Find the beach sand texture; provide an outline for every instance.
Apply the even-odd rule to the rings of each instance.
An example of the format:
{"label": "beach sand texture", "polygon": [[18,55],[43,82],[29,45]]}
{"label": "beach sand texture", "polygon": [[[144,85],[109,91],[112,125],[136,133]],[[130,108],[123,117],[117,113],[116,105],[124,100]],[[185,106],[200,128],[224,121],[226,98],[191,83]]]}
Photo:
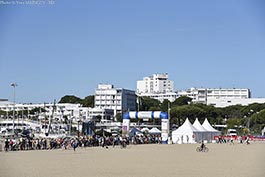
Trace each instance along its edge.
{"label": "beach sand texture", "polygon": [[108,149],[97,147],[83,149],[79,148],[74,152],[73,150],[54,150],[36,151],[4,152],[0,152],[0,177],[90,177],[160,177],[249,177],[265,177],[265,142],[254,142],[249,145],[243,144],[237,144],[233,145],[225,144],[207,144],[207,147],[211,150],[207,153],[199,153],[194,150],[199,144],[165,145],[131,145],[126,149],[121,149],[118,147]]}

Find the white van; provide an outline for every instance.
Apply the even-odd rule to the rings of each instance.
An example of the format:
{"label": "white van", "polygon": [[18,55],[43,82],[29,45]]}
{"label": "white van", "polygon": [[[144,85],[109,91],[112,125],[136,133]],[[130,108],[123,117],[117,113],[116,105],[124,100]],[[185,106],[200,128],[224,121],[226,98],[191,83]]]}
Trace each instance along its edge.
{"label": "white van", "polygon": [[235,129],[228,129],[227,131],[227,135],[230,136],[237,136],[237,130]]}

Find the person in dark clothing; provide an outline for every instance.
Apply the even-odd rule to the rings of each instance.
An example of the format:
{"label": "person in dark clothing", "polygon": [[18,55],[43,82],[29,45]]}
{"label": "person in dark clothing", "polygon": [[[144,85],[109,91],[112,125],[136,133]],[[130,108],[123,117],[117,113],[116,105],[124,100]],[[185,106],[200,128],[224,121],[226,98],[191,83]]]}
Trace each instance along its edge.
{"label": "person in dark clothing", "polygon": [[200,148],[203,150],[205,147],[204,141],[202,140]]}
{"label": "person in dark clothing", "polygon": [[9,148],[9,140],[7,138],[5,142],[5,148],[4,146],[5,152],[8,152]]}

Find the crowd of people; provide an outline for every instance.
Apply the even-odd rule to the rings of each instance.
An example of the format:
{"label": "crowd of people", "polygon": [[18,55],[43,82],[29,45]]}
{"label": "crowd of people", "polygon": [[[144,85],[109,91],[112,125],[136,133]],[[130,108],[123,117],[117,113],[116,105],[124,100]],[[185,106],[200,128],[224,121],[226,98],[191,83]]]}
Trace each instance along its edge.
{"label": "crowd of people", "polygon": [[247,145],[250,144],[250,138],[247,136],[219,136],[216,138],[216,142],[220,144],[227,143],[234,144],[234,141],[238,141],[238,143],[242,144],[246,143]]}
{"label": "crowd of people", "polygon": [[161,139],[160,135],[153,135],[147,134],[149,135],[136,135],[131,137],[118,135],[114,136],[101,136],[97,135],[91,136],[87,136],[56,138],[46,138],[22,137],[14,139],[14,138],[10,139],[6,138],[4,142],[4,149],[6,152],[11,151],[35,150],[41,150],[64,149],[73,149],[74,151],[79,147],[94,147],[98,146],[105,147],[112,146],[112,147],[132,144],[136,145],[137,144],[157,144],[161,143]]}

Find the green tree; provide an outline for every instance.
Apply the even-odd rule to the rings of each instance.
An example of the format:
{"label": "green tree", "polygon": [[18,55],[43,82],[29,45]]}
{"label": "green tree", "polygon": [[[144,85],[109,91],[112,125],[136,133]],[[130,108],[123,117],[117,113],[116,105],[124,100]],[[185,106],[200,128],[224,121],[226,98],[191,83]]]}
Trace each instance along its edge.
{"label": "green tree", "polygon": [[95,99],[94,95],[89,95],[91,96],[88,96],[84,98],[82,103],[84,104],[81,104],[85,107],[94,107],[94,97]]}
{"label": "green tree", "polygon": [[170,117],[171,115],[171,123],[172,123],[176,124],[180,126],[185,121],[186,117],[187,119],[188,117],[191,122],[194,122],[195,118],[198,118],[199,120],[203,118],[205,118],[205,112],[204,110],[200,108],[195,106],[196,105],[184,105],[182,106],[175,106],[171,108]]}
{"label": "green tree", "polygon": [[253,114],[250,119],[250,130],[252,134],[261,134],[262,129],[265,127],[265,109],[264,109],[259,112]]}
{"label": "green tree", "polygon": [[242,110],[243,106],[239,105],[232,105],[234,106],[229,106],[221,109],[221,116],[224,118],[228,118],[226,119],[233,118],[242,118],[243,116]]}
{"label": "green tree", "polygon": [[227,120],[227,129],[233,129],[238,127],[242,124],[241,123],[240,119],[236,118],[231,118]]}
{"label": "green tree", "polygon": [[177,106],[188,105],[190,102],[191,104],[192,98],[186,96],[182,96],[178,98],[173,102],[172,101],[172,106]]}
{"label": "green tree", "polygon": [[147,97],[141,97],[140,111],[149,111],[151,107],[155,107],[159,108],[160,104],[161,104],[159,100],[154,99]]}
{"label": "green tree", "polygon": [[171,105],[170,101],[167,99],[166,99],[161,103],[160,108],[160,110],[164,112],[168,112],[168,106]]}
{"label": "green tree", "polygon": [[61,103],[69,103],[78,104],[82,104],[83,102],[84,101],[80,98],[73,95],[67,95],[63,97],[62,97],[60,101],[58,102]]}

